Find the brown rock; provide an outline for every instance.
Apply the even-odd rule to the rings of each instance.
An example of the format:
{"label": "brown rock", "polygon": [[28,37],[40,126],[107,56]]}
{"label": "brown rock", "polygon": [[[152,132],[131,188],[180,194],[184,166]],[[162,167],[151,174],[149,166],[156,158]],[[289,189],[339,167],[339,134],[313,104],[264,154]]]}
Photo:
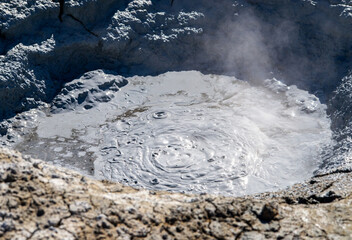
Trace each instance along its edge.
{"label": "brown rock", "polygon": [[272,203],[265,203],[259,216],[258,216],[260,220],[264,221],[265,222],[269,222],[275,218],[278,214],[278,205],[274,203],[270,202]]}

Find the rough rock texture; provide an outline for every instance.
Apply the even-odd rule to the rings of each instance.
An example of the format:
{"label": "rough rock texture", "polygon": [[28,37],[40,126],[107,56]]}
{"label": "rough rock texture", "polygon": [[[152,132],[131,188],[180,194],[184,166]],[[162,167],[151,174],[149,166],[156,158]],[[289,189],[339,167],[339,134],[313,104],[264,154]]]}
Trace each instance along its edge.
{"label": "rough rock texture", "polygon": [[112,70],[121,75],[137,75],[154,74],[174,70],[198,70],[210,73],[235,74],[242,79],[261,78],[273,72],[282,76],[289,83],[297,84],[313,91],[320,90],[329,92],[346,73],[351,53],[351,1],[269,1],[247,0],[196,1],[178,0],[171,7],[169,1],[145,0],[122,1],[104,0],[74,0],[66,1],[62,23],[58,20],[59,8],[58,2],[41,0],[11,1],[7,0],[0,3],[0,101],[0,119],[6,118],[16,113],[36,107],[44,102],[50,102],[61,89],[62,84],[78,77],[91,70],[100,69]]}
{"label": "rough rock texture", "polygon": [[332,128],[335,132],[336,145],[333,152],[329,153],[330,155],[329,161],[326,161],[322,167],[321,171],[324,169],[339,169],[339,171],[344,171],[351,170],[351,162],[352,164],[351,155],[352,138],[351,140],[352,131],[352,75],[350,74],[342,79],[341,84],[337,88],[334,93],[334,94],[329,103],[330,105],[330,111],[332,122]]}
{"label": "rough rock texture", "polygon": [[82,109],[77,105],[82,105],[84,109],[89,109],[93,107],[96,102],[108,102],[114,97],[112,93],[108,94],[105,92],[109,91],[114,92],[118,91],[120,87],[127,85],[128,81],[120,76],[113,75],[108,73],[101,70],[97,71],[102,74],[104,80],[98,78],[91,72],[84,74],[80,79],[74,80],[64,85],[60,92],[53,100],[51,106],[53,112],[58,112],[61,110],[77,110]]}
{"label": "rough rock texture", "polygon": [[290,190],[264,196],[236,198],[217,197],[206,195],[188,195],[173,193],[138,190],[115,183],[93,180],[66,169],[56,168],[41,161],[22,157],[17,153],[3,149],[0,154],[0,238],[5,239],[105,239],[109,238],[132,239],[261,239],[269,238],[288,239],[352,239],[352,222],[351,173],[327,175],[311,179],[309,183],[295,186]]}

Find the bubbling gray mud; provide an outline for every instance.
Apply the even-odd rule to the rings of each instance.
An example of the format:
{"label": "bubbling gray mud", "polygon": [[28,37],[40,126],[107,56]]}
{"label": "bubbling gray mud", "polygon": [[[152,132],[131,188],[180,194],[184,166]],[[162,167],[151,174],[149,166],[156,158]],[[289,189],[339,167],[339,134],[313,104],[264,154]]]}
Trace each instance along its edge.
{"label": "bubbling gray mud", "polygon": [[[115,75],[101,71],[93,71],[67,85],[54,100],[50,110],[55,114],[45,114],[38,110],[33,110],[26,114],[31,116],[31,132],[22,136],[18,133],[13,143],[16,148],[35,156],[42,157],[40,153],[47,152],[56,164],[74,166],[78,169],[86,170],[89,161],[94,161],[94,175],[98,178],[108,179],[126,183],[130,185],[152,189],[199,193],[203,192],[226,195],[242,195],[278,189],[309,178],[321,163],[321,154],[331,143],[330,121],[325,112],[326,107],[314,96],[293,86],[289,87],[274,79],[267,80],[261,85],[252,85],[232,77],[213,75],[204,75],[198,72],[170,72],[154,77],[134,77],[124,80]],[[79,162],[74,164],[70,162],[73,157]]]}

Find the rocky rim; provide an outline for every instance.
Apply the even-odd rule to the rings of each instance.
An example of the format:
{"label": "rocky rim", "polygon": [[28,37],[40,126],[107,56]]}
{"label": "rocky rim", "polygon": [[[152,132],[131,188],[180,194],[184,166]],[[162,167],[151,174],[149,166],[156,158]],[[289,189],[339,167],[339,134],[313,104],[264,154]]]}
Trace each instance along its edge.
{"label": "rocky rim", "polygon": [[0,155],[0,218],[0,238],[7,239],[140,239],[261,239],[269,238],[286,239],[350,239],[352,226],[352,199],[351,172],[338,172],[315,177],[304,183],[295,185],[289,189],[273,193],[266,193],[254,196],[234,198],[206,195],[190,195],[134,189],[117,183],[90,179],[70,170],[52,166],[40,160],[32,159],[11,150],[2,149]]}

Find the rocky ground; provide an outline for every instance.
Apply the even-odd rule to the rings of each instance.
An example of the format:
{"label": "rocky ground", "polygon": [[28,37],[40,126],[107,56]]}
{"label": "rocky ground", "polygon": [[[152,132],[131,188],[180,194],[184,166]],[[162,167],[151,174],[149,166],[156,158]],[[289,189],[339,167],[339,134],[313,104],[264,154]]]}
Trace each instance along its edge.
{"label": "rocky ground", "polygon": [[117,183],[93,180],[72,171],[51,166],[42,161],[23,157],[18,153],[4,149],[0,152],[0,238],[5,239],[106,239],[110,238],[129,239],[261,239],[269,238],[286,239],[352,239],[352,199],[351,172],[335,173],[316,177],[303,184],[297,184],[290,189],[279,192],[239,198],[229,198],[206,195],[188,195],[173,193],[138,190]]}

